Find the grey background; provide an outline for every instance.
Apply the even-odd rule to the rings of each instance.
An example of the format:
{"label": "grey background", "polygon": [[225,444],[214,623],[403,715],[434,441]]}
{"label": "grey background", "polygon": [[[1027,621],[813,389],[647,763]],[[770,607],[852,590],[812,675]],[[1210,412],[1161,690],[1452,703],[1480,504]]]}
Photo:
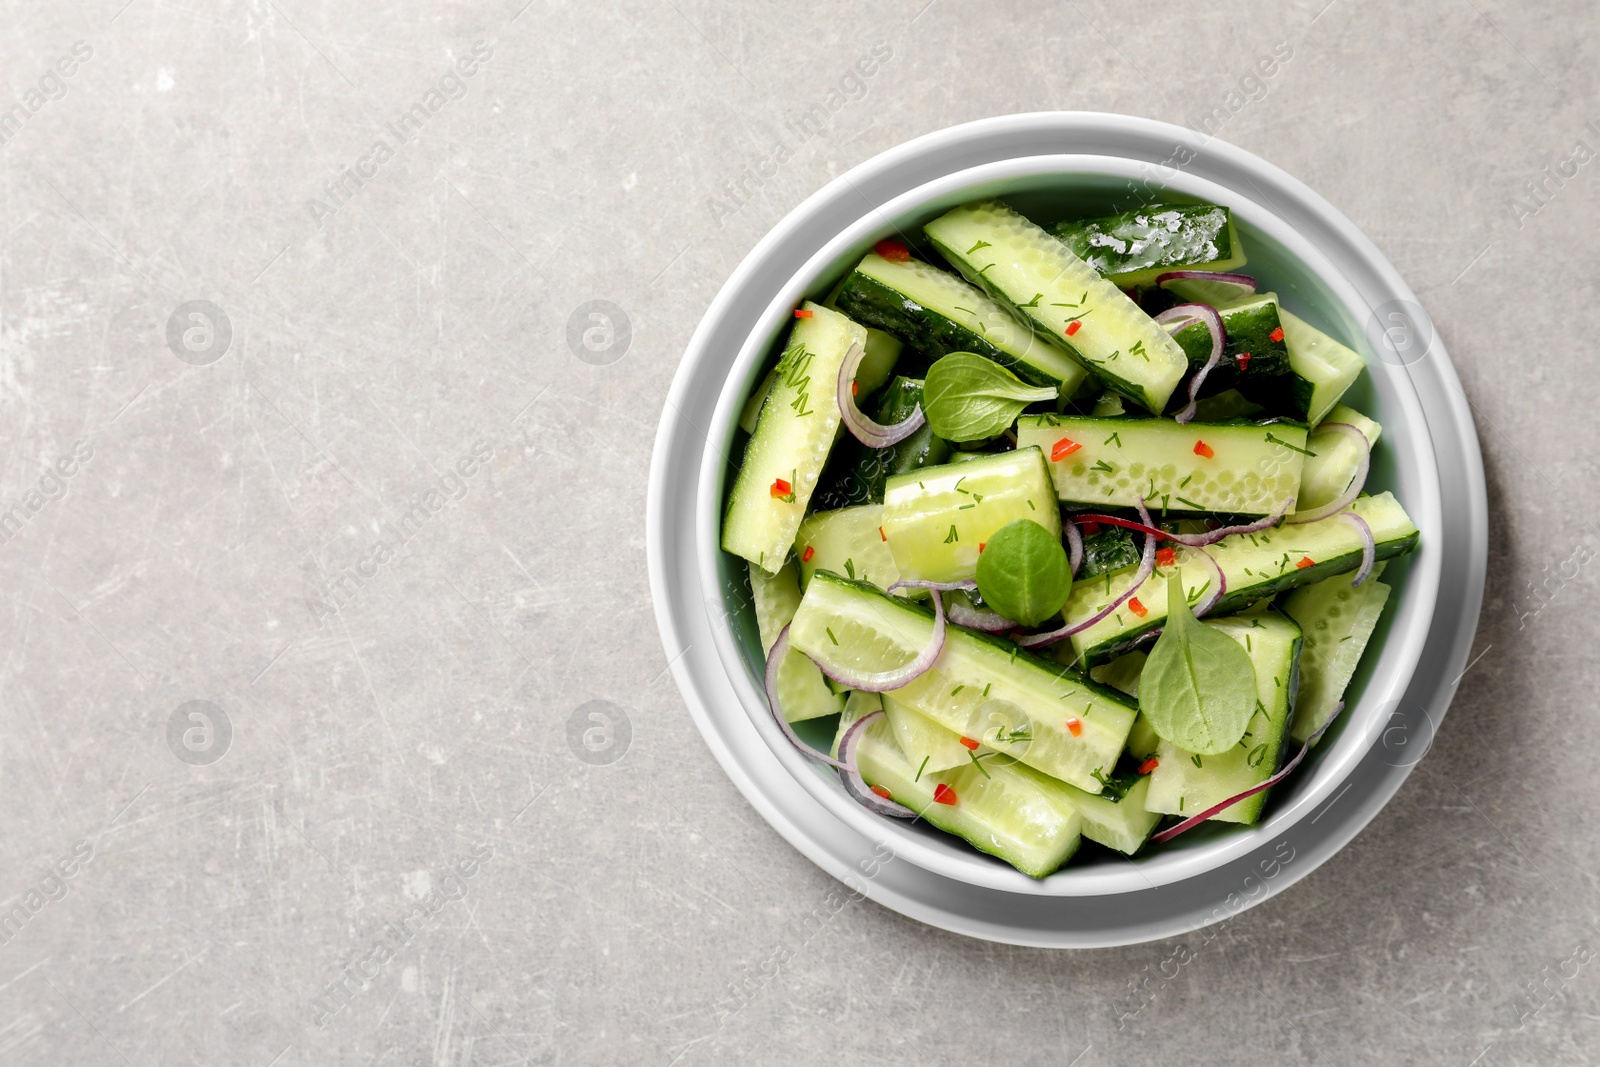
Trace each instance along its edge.
{"label": "grey background", "polygon": [[[21,507],[0,546],[0,924],[0,1024],[0,1064],[361,1064],[965,1062],[1586,1063],[1600,1046],[1592,644],[1596,382],[1583,309],[1595,293],[1596,161],[1529,200],[1523,185],[1599,138],[1595,10],[1586,4],[1437,3],[933,5],[487,4],[12,2],[0,5],[0,71],[23,116],[0,147],[0,515]],[[1201,936],[1114,951],[1051,953],[967,941],[852,901],[767,827],[721,774],[689,722],[655,632],[641,542],[653,429],[684,343],[724,278],[774,221],[835,174],[911,136],[986,115],[1049,108],[1120,110],[1207,129],[1308,181],[1370,234],[1416,289],[1447,342],[1479,420],[1493,511],[1489,590],[1472,667],[1433,750],[1377,822],[1303,883]],[[478,41],[493,51],[351,195],[325,192]],[[210,301],[232,328],[227,351],[182,345],[168,346],[169,318],[187,301]],[[79,40],[94,53],[58,82],[48,74]],[[857,83],[845,71],[884,43],[893,55]],[[1255,64],[1285,41],[1294,55],[1264,78]],[[815,104],[827,112],[815,137],[789,124]],[[218,709],[211,721],[172,718],[197,699]],[[589,301],[615,304],[609,346]]]}

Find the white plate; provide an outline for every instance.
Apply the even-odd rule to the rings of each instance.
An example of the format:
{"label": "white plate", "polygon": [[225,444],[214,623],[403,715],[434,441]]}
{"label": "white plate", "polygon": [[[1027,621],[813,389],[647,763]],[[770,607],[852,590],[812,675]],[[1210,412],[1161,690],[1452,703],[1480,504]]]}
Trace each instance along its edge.
{"label": "white plate", "polygon": [[[743,793],[778,831],[822,868],[888,907],[945,929],[1018,944],[1082,947],[1131,943],[1170,936],[1235,913],[1298,880],[1347,842],[1381,807],[1428,746],[1467,659],[1481,600],[1486,552],[1486,498],[1475,432],[1453,368],[1412,292],[1354,226],[1303,185],[1243,150],[1177,127],[1110,114],[1047,113],[988,120],[941,131],[889,151],[841,176],[786,217],[735,271],[704,317],[678,371],[658,435],[650,483],[648,550],[658,620],[680,689],[712,751]],[[1271,799],[1264,822],[1246,831],[1203,828],[1141,858],[1074,862],[1045,880],[1034,880],[938,831],[875,817],[846,798],[834,777],[789,748],[767,713],[741,565],[717,549],[719,521],[738,411],[800,297],[821,295],[875,241],[900,229],[908,233],[953,204],[989,195],[1089,211],[1128,203],[1145,188],[1228,204],[1234,211],[1250,261],[1290,308],[1364,353],[1369,369],[1350,397],[1386,427],[1370,486],[1392,489],[1422,530],[1422,548],[1384,574],[1396,589],[1341,726]]]}

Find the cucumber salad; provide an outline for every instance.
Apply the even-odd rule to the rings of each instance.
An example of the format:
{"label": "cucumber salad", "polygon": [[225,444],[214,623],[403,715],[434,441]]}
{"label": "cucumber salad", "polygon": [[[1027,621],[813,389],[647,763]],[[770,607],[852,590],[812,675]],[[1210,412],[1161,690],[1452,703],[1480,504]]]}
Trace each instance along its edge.
{"label": "cucumber salad", "polygon": [[[1041,879],[1075,855],[1083,838],[1123,855],[1140,854],[1203,822],[1250,825],[1261,819],[1273,786],[1289,774],[1335,719],[1391,590],[1379,580],[1385,561],[1417,548],[1419,532],[1393,495],[1364,491],[1379,424],[1340,402],[1365,367],[1359,355],[1259,290],[1226,206],[1158,203],[1117,215],[1040,225],[997,199],[963,205],[924,225],[922,235],[879,241],[827,298],[797,307],[785,347],[741,414],[748,439],[725,506],[721,548],[747,562],[773,717],[802,753],[837,770],[847,794],[881,816],[925,821]],[[792,723],[835,719],[831,751],[804,742]]]}

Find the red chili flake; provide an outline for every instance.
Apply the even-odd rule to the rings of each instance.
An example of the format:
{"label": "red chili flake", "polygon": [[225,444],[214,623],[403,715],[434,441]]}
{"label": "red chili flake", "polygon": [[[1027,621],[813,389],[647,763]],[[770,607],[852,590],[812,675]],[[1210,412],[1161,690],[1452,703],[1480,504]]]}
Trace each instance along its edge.
{"label": "red chili flake", "polygon": [[770,490],[773,497],[787,497],[793,492],[791,484],[786,480],[779,478],[773,482]]}
{"label": "red chili flake", "polygon": [[806,309],[798,309],[794,311],[794,317],[797,319],[809,319],[814,317],[814,312]]}
{"label": "red chili flake", "polygon": [[1208,459],[1214,457],[1214,450],[1203,441],[1197,441],[1193,449],[1195,454]]}
{"label": "red chili flake", "polygon": [[1281,326],[1274,329],[1269,335],[1269,340],[1276,342],[1281,342],[1284,338],[1285,334]]}
{"label": "red chili flake", "polygon": [[1082,535],[1087,536],[1095,535],[1101,531],[1101,524],[1097,522],[1091,521],[1080,524],[1080,531]]}
{"label": "red chili flake", "polygon": [[979,746],[980,742],[972,738],[965,736],[961,736],[959,740],[961,744],[969,750],[976,750]]}
{"label": "red chili flake", "polygon": [[1081,329],[1081,321],[1077,320],[1073,320],[1065,329],[1065,334],[1070,337],[1075,335]]}
{"label": "red chili flake", "polygon": [[885,542],[887,541],[886,535],[884,532],[883,527],[878,527],[878,531],[880,534],[880,539]]}
{"label": "red chili flake", "polygon": [[1315,565],[1315,562],[1309,557],[1302,557],[1296,564],[1297,569],[1303,569],[1311,567]]}
{"label": "red chili flake", "polygon": [[880,785],[874,785],[870,787],[872,792],[886,800],[892,800],[892,795],[888,789]]}
{"label": "red chili flake", "polygon": [[904,244],[894,240],[884,240],[876,243],[873,250],[883,258],[892,262],[907,262],[910,257],[910,252]]}
{"label": "red chili flake", "polygon": [[1170,566],[1175,563],[1176,555],[1175,549],[1168,547],[1159,549],[1156,551],[1156,561],[1159,566]]}
{"label": "red chili flake", "polygon": [[1246,369],[1253,355],[1247,351],[1239,354],[1236,358],[1238,368],[1242,371]]}
{"label": "red chili flake", "polygon": [[979,542],[979,550],[981,554],[984,550],[987,542]]}
{"label": "red chili flake", "polygon": [[934,799],[936,803],[954,806],[957,802],[957,797],[955,791],[947,785],[943,783],[938,783],[935,788],[934,795]]}
{"label": "red chili flake", "polygon": [[1146,617],[1148,610],[1136,596],[1128,601],[1128,605],[1130,609],[1137,617],[1142,618]]}
{"label": "red chili flake", "polygon": [[1052,446],[1051,459],[1057,462],[1081,449],[1082,445],[1067,438],[1063,437]]}
{"label": "red chili flake", "polygon": [[1150,773],[1159,766],[1159,761],[1155,758],[1149,758],[1139,766],[1138,771],[1139,775],[1146,775]]}
{"label": "red chili flake", "polygon": [[1070,734],[1075,737],[1080,736],[1082,732],[1082,724],[1080,718],[1074,717],[1066,720],[1066,727]]}
{"label": "red chili flake", "polygon": [[805,549],[801,556],[802,562],[809,562],[815,555],[814,547],[808,545]]}
{"label": "red chili flake", "polygon": [[858,382],[853,380],[852,379],[851,386],[851,395],[855,397],[858,393]]}

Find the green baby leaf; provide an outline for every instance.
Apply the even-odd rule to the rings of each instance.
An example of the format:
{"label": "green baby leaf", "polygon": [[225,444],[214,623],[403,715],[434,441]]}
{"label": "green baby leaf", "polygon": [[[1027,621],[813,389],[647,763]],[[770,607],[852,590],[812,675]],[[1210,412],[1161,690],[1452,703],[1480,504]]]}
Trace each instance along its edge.
{"label": "green baby leaf", "polygon": [[1032,387],[1024,383],[1003,366],[983,356],[968,352],[953,352],[937,360],[928,371],[924,387],[924,406],[928,422],[937,437],[954,442],[986,440],[1005,432],[1028,404],[1057,398],[1058,390],[1053,387]]}
{"label": "green baby leaf", "polygon": [[1071,591],[1072,579],[1069,561],[1059,539],[1033,520],[1019,519],[1009,524],[990,537],[978,558],[976,576],[982,600],[1000,614],[1022,625],[1033,626],[1055,615],[1062,607]]}
{"label": "green baby leaf", "polygon": [[1161,636],[1151,650],[1140,675],[1139,698],[1142,711],[1158,736],[1191,753],[1219,754],[1239,743],[1254,711],[1256,687],[1253,664],[1243,647],[1230,637],[1199,622],[1190,611],[1180,578],[1176,571],[1168,577],[1168,616]]}

